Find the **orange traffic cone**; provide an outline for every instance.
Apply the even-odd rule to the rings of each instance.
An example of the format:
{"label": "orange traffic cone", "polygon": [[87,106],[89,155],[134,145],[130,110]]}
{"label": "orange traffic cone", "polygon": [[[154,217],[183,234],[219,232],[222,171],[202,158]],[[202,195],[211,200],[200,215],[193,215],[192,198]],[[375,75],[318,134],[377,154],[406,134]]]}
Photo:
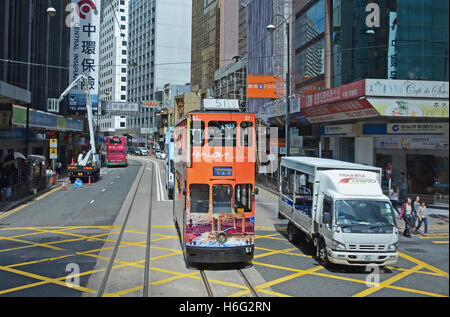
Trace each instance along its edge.
{"label": "orange traffic cone", "polygon": [[91,185],[91,176],[89,176],[88,185]]}
{"label": "orange traffic cone", "polygon": [[72,158],[71,164],[73,167],[74,163],[74,159]]}
{"label": "orange traffic cone", "polygon": [[63,180],[62,189],[63,190],[65,191],[66,190],[65,183]]}

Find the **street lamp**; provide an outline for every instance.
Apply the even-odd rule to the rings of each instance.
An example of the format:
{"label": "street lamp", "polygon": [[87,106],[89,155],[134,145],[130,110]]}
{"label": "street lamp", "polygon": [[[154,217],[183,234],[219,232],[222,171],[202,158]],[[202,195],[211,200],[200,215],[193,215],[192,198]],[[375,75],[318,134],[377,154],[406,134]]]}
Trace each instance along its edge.
{"label": "street lamp", "polygon": [[49,7],[47,10],[47,14],[51,17],[55,16],[56,14],[56,9],[52,7]]}
{"label": "street lamp", "polygon": [[275,17],[280,17],[285,21],[282,23],[286,23],[286,27],[287,49],[287,65],[286,86],[286,106],[285,129],[286,132],[285,141],[286,156],[289,156],[290,152],[290,116],[289,118],[290,112],[290,101],[289,97],[290,93],[290,26],[288,20],[283,16],[279,14],[275,14],[272,18],[271,24],[267,25],[266,29],[269,33],[273,33],[277,28],[276,26],[272,24]]}

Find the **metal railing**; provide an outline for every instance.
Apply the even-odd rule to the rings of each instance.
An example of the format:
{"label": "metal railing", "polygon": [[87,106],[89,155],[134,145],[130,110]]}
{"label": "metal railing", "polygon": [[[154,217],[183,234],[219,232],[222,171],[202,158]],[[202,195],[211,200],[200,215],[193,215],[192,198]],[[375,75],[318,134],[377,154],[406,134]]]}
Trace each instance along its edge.
{"label": "metal railing", "polygon": [[39,178],[35,178],[22,182],[2,188],[1,187],[0,194],[0,202],[5,201],[11,201],[19,199],[38,192],[54,185],[55,183],[55,175],[51,176],[43,176]]}
{"label": "metal railing", "polygon": [[256,180],[255,178],[256,185],[258,185],[270,190],[277,192],[279,191],[279,182],[278,177],[274,176],[270,174],[262,174],[256,173]]}

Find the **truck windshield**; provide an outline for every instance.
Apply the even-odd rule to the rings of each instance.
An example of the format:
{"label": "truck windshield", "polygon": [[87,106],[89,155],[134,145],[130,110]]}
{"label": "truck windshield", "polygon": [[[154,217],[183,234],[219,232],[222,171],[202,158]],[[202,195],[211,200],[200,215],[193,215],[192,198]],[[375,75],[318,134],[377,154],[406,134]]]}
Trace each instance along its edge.
{"label": "truck windshield", "polygon": [[381,226],[395,226],[394,214],[389,202],[383,201],[355,200],[337,200],[335,204],[336,216],[336,225],[358,225]]}

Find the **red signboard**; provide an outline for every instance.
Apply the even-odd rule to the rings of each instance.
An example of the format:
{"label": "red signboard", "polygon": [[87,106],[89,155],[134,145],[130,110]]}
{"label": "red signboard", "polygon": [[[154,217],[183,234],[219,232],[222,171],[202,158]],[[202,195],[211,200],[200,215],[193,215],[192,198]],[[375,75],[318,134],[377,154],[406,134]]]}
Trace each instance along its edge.
{"label": "red signboard", "polygon": [[326,90],[321,92],[310,95],[306,97],[306,103],[305,107],[311,107],[318,106],[330,103],[340,102],[345,100],[357,98],[365,95],[365,80],[361,80],[349,84]]}
{"label": "red signboard", "polygon": [[343,120],[365,118],[370,117],[374,117],[379,115],[377,112],[365,98],[361,100],[357,100],[345,102],[340,103],[331,105],[326,105],[302,109],[302,114],[306,117],[309,122],[314,123],[335,121],[339,121]]}

